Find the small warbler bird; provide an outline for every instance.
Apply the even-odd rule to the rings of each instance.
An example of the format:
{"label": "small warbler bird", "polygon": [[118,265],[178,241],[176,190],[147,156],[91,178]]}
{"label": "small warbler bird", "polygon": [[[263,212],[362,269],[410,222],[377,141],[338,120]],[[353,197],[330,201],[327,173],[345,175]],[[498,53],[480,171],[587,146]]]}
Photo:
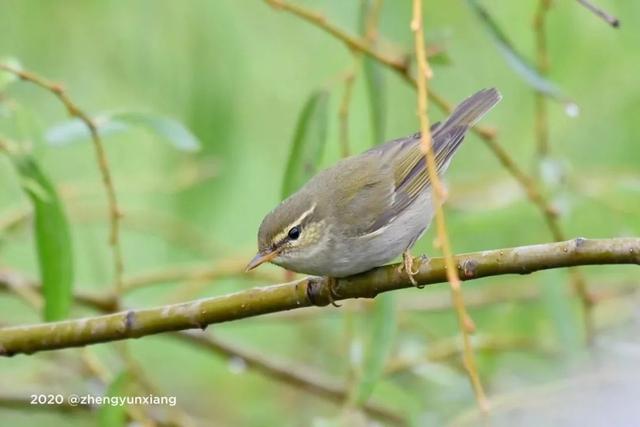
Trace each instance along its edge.
{"label": "small warbler bird", "polygon": [[[382,265],[403,254],[404,262],[402,266],[414,284],[412,265],[413,260],[409,251],[429,226],[435,211],[424,153],[421,148],[421,134],[417,133],[375,147],[363,153],[343,159],[331,167],[320,172],[295,193],[282,202],[264,217],[258,233],[258,252],[246,267],[247,272],[265,262],[270,262],[292,271],[335,279],[363,272]],[[502,98],[495,88],[480,91],[462,102],[444,122],[434,124],[431,128],[433,150],[439,175],[445,172],[453,155],[461,144],[467,131]]]}

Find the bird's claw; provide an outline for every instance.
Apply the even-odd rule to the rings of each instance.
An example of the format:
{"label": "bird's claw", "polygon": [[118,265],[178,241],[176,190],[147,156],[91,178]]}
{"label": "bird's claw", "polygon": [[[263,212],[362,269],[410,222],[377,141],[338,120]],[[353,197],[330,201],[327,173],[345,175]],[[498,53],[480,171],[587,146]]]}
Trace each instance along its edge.
{"label": "bird's claw", "polygon": [[335,307],[341,307],[341,304],[336,303],[334,297],[336,295],[334,292],[334,288],[336,284],[337,280],[331,277],[327,278],[328,282],[327,282],[329,293],[328,291],[329,303]]}
{"label": "bird's claw", "polygon": [[424,259],[421,257],[415,270],[414,269],[414,260],[409,251],[405,251],[403,254],[403,262],[398,268],[398,273],[406,272],[407,275],[412,285],[420,289],[424,288],[424,285],[419,285],[414,276],[418,274],[420,265]]}

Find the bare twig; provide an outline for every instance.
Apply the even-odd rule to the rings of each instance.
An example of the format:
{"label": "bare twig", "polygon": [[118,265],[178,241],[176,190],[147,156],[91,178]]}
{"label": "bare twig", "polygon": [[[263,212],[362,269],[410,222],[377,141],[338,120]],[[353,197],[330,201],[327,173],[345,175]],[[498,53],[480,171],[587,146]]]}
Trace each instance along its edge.
{"label": "bare twig", "polygon": [[409,73],[408,69],[409,65],[405,58],[396,57],[392,57],[379,52],[369,45],[366,40],[349,34],[328,21],[323,15],[310,10],[298,5],[286,2],[282,0],[264,0],[272,7],[290,12],[323,29],[333,36],[344,42],[350,49],[362,52],[374,58],[378,61],[401,73]]}
{"label": "bare twig", "polygon": [[[430,344],[423,354],[416,358],[397,358],[391,361],[385,370],[385,375],[396,375],[402,372],[409,371],[423,364],[430,362],[441,362],[456,358],[460,355],[463,350],[458,339],[444,339]],[[527,337],[503,337],[482,336],[478,337],[474,337],[474,346],[477,352],[495,352],[526,351],[535,352],[546,355],[555,355],[556,352],[549,348],[547,348]]]}
{"label": "bare twig", "polygon": [[[40,310],[42,303],[41,295],[36,292],[43,289],[39,287],[35,288],[25,284],[23,278],[16,275],[9,277],[5,273],[0,275],[0,286],[7,285],[15,293],[23,298],[30,306],[36,310]],[[111,382],[112,376],[108,370],[89,348],[83,348],[80,354],[80,360],[87,372],[100,381],[106,386]],[[129,406],[125,410],[131,418],[146,427],[152,427],[156,425],[140,408]],[[116,305],[113,309],[118,309]],[[25,297],[30,295],[31,298]],[[30,292],[26,293],[27,289]]]}
{"label": "bare twig", "polygon": [[119,229],[121,215],[109,167],[108,158],[100,137],[97,126],[93,119],[73,102],[61,85],[52,82],[31,72],[17,69],[0,62],[0,69],[15,75],[22,80],[30,82],[50,92],[59,99],[66,109],[69,115],[78,119],[85,124],[91,134],[91,138],[96,154],[98,164],[106,192],[109,207],[110,227],[110,234],[109,241],[113,254],[115,286],[118,291],[122,289],[122,278],[124,269]]}
{"label": "bare twig", "polygon": [[[324,376],[319,372],[315,372],[310,366],[292,366],[291,362],[268,357],[222,340],[217,336],[194,332],[183,332],[172,335],[185,341],[207,349],[225,357],[242,360],[248,368],[281,382],[301,389],[315,395],[338,403],[346,399],[348,392],[346,387],[336,380]],[[371,416],[395,424],[403,425],[403,418],[389,409],[374,402],[367,402],[362,409]],[[31,284],[25,284],[26,280],[17,273],[0,272],[0,290],[15,290],[21,287],[29,286],[34,293],[41,293],[41,287]],[[83,352],[82,357],[85,367],[102,381],[108,383],[111,376],[94,354],[89,352]],[[88,298],[84,295],[76,292],[74,296],[75,302],[103,312],[111,312],[116,310],[115,306],[104,305],[99,298]],[[127,365],[134,369],[134,373],[141,383],[154,394],[161,395],[154,385],[149,382],[138,364],[135,360],[129,360]],[[180,422],[176,425],[185,425],[185,421],[189,422],[191,417],[180,410],[175,415]],[[0,396],[0,408],[3,404],[1,394]],[[127,358],[132,356],[128,353],[123,353]]]}
{"label": "bare twig", "polygon": [[438,175],[435,157],[433,150],[427,111],[428,96],[427,91],[427,81],[432,75],[426,56],[425,49],[422,10],[422,0],[413,0],[413,16],[411,24],[411,28],[414,33],[414,41],[418,68],[417,89],[418,114],[420,122],[422,150],[425,154],[427,169],[433,193],[438,242],[444,256],[447,278],[451,286],[452,299],[456,312],[463,340],[464,356],[464,365],[468,373],[479,407],[483,410],[488,412],[488,402],[478,373],[470,337],[475,328],[465,306],[461,288],[461,284],[446,228],[444,213],[442,206],[445,197],[445,193]]}
{"label": "bare twig", "polygon": [[349,142],[349,108],[358,71],[360,67],[360,61],[358,57],[354,57],[354,64],[353,68],[347,75],[344,82],[344,90],[339,109],[340,136],[339,141],[340,139],[341,157],[347,157],[350,155]]}
{"label": "bare twig", "polygon": [[[210,324],[223,322],[315,305],[329,305],[333,293],[338,300],[350,298],[372,298],[380,293],[412,286],[404,272],[399,272],[396,265],[387,265],[362,274],[337,280],[330,295],[328,281],[322,278],[308,278],[288,283],[250,289],[222,296],[148,309],[132,310],[96,317],[25,326],[8,327],[0,329],[0,355],[9,356],[16,354],[81,346],[192,328],[203,328]],[[593,240],[579,238],[570,241],[480,252],[456,256],[458,272],[464,280],[503,274],[525,274],[540,270],[580,265],[599,264],[640,264],[640,238],[624,238]],[[429,263],[421,265],[415,277],[419,284],[431,284],[445,281],[447,275],[443,258],[432,258]]]}
{"label": "bare twig", "polygon": [[186,265],[165,267],[132,276],[124,279],[124,288],[126,292],[130,292],[142,288],[161,283],[180,281],[208,282],[221,278],[243,275],[247,278],[254,278],[258,280],[271,281],[280,280],[277,272],[269,272],[269,270],[259,271],[261,270],[253,271],[248,274],[244,272],[246,265],[246,258],[242,257],[231,256],[214,262]]}
{"label": "bare twig", "polygon": [[[546,20],[551,4],[551,0],[539,0],[538,5],[534,19],[534,29],[536,41],[536,51],[538,71],[544,76],[548,73],[549,66],[549,62],[546,39]],[[547,98],[537,90],[534,95],[536,104],[535,113],[535,135],[539,160],[542,160],[549,155],[549,126],[547,106]],[[593,339],[593,314],[592,309],[593,303],[587,287],[586,280],[579,270],[572,268],[570,271],[571,282],[581,302],[585,328],[586,342],[591,343]],[[557,241],[566,239],[555,218],[554,237]]]}
{"label": "bare twig", "polygon": [[[505,168],[521,186],[529,199],[541,212],[548,228],[556,241],[561,241],[567,239],[558,221],[557,212],[544,197],[536,181],[525,173],[515,162],[508,153],[496,140],[494,131],[477,125],[473,129],[481,138]],[[417,81],[413,76],[407,62],[403,66],[397,60],[378,51],[369,46],[365,41],[352,36],[339,29],[334,25],[326,20],[324,16],[300,6],[287,3],[283,0],[264,0],[271,5],[287,11],[304,19],[334,36],[352,50],[359,50],[389,67],[415,88],[417,88]],[[571,269],[570,273],[573,285],[580,297],[586,314],[591,303],[585,280],[578,270]],[[428,90],[429,97],[438,107],[448,114],[452,112],[452,107],[447,101],[432,90]],[[587,336],[590,336],[589,329],[589,317],[586,317]]]}
{"label": "bare twig", "polygon": [[577,0],[579,4],[583,5],[586,8],[597,16],[601,18],[610,25],[615,28],[619,28],[620,24],[619,19],[612,15],[611,15],[599,7],[587,0]]}
{"label": "bare twig", "polygon": [[[200,332],[190,332],[186,331],[173,335],[180,339],[231,358],[239,358],[250,368],[267,376],[337,403],[343,402],[348,397],[348,391],[343,384],[326,377],[319,372],[315,372],[307,366],[296,366],[291,363],[273,359],[268,359],[263,356],[240,347],[226,342],[216,337]],[[393,412],[387,408],[373,402],[367,402],[362,407],[365,412],[372,416],[394,424],[404,425],[405,421],[402,416]]]}
{"label": "bare twig", "polygon": [[[413,76],[407,61],[401,63],[392,57],[378,51],[367,44],[365,40],[359,39],[346,33],[327,21],[325,17],[315,12],[308,10],[301,6],[287,3],[283,0],[264,0],[277,9],[285,10],[307,21],[331,34],[352,50],[359,50],[396,72],[413,87],[417,89],[417,81]],[[496,140],[495,130],[476,125],[472,130],[478,135],[494,154],[500,162],[521,186],[532,203],[537,206],[544,216],[545,221],[555,240],[565,240],[557,220],[557,212],[546,200],[542,194],[535,180],[526,174],[515,162],[508,153]],[[443,111],[448,114],[453,110],[451,104],[431,89],[428,91],[430,99]],[[357,40],[356,44],[352,40]]]}
{"label": "bare twig", "polygon": [[[356,79],[358,74],[362,67],[363,52],[357,49],[352,49],[353,55],[353,64],[352,68],[347,74],[344,80],[344,90],[338,114],[340,126],[340,144],[342,157],[347,157],[350,155],[349,142],[349,108],[353,94]],[[364,28],[364,37],[363,42],[370,46],[374,44],[377,34],[377,24],[382,3],[382,0],[377,0],[370,9],[365,17]]]}
{"label": "bare twig", "polygon": [[[534,27],[536,46],[537,67],[539,72],[542,76],[546,76],[548,72],[549,64],[546,39],[546,18],[551,5],[551,0],[538,0],[538,4],[534,18]],[[537,145],[537,151],[539,159],[547,157],[549,153],[549,137],[547,107],[547,97],[539,91],[535,91],[535,133]]]}

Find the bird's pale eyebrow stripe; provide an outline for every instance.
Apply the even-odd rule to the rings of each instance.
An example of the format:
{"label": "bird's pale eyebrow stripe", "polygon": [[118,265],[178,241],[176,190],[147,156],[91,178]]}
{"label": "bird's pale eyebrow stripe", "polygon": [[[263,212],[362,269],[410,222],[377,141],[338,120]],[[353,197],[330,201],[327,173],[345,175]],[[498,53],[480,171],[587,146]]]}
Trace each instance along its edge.
{"label": "bird's pale eyebrow stripe", "polygon": [[275,242],[279,242],[286,237],[290,228],[297,225],[301,224],[308,216],[312,214],[317,206],[317,203],[313,203],[311,207],[300,215],[296,220],[291,223],[280,233],[272,240]]}
{"label": "bird's pale eyebrow stripe", "polygon": [[291,224],[286,228],[288,229],[293,226],[297,225],[303,222],[303,220],[313,213],[317,205],[317,203],[313,203],[313,204],[307,211],[303,212],[299,218]]}

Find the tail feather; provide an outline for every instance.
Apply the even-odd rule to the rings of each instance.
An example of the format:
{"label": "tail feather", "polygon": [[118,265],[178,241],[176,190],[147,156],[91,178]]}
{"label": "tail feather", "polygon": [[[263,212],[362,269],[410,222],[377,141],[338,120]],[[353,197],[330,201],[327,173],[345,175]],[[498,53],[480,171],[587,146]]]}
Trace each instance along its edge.
{"label": "tail feather", "polygon": [[[390,221],[414,202],[430,185],[430,179],[427,172],[426,161],[420,146],[421,134],[417,133],[411,136],[389,142],[370,150],[381,155],[393,156],[392,164],[395,181],[393,204],[374,223],[371,227],[372,232],[377,230]],[[463,101],[443,123],[434,124],[431,129],[433,148],[435,156],[438,174],[442,174],[447,168],[453,155],[462,142],[467,131],[485,114],[501,100],[501,95],[495,88],[482,90]]]}
{"label": "tail feather", "polygon": [[439,173],[443,173],[447,168],[451,158],[463,141],[467,131],[473,126],[502,99],[501,94],[494,87],[489,89],[484,89],[471,96],[458,105],[449,117],[441,124],[432,130],[432,138],[435,155]]}
{"label": "tail feather", "polygon": [[490,88],[481,90],[468,98],[458,105],[449,117],[445,121],[432,131],[432,138],[435,140],[438,136],[448,132],[455,127],[462,126],[469,128],[474,125],[503,98],[496,88]]}

